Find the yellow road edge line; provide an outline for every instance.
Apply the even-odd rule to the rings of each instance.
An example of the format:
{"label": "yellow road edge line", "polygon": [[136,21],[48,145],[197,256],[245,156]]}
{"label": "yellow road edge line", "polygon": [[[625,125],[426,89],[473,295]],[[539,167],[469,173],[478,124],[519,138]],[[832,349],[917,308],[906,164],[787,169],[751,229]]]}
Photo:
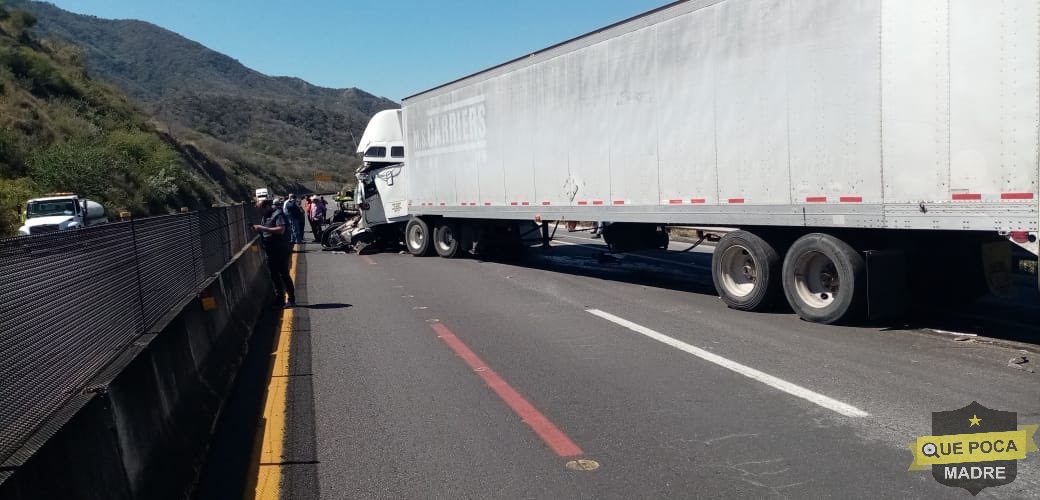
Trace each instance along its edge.
{"label": "yellow road edge line", "polygon": [[[280,500],[281,494],[282,466],[278,465],[283,459],[285,431],[286,431],[285,419],[287,408],[288,374],[293,322],[293,309],[285,309],[277,329],[276,350],[272,354],[269,381],[266,389],[262,421],[258,423],[255,444],[260,448],[253,453],[253,468],[256,472],[255,487],[251,498],[248,488],[243,498],[261,500]],[[296,266],[298,254],[293,253],[290,264],[290,276],[295,285],[296,279]]]}

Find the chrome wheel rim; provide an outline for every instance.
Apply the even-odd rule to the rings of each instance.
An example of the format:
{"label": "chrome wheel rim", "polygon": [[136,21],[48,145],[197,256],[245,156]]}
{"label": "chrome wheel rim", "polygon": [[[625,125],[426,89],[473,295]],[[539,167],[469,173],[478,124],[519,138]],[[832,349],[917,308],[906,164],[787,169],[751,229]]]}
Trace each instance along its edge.
{"label": "chrome wheel rim", "polygon": [[741,298],[746,297],[753,293],[757,285],[758,280],[757,263],[751,253],[746,247],[739,245],[734,245],[725,249],[721,257],[721,268],[722,272],[721,281],[722,287],[729,296]]}
{"label": "chrome wheel rim", "polygon": [[813,308],[820,309],[828,307],[834,302],[841,292],[841,281],[834,262],[822,252],[810,251],[804,253],[797,258],[794,268],[794,288],[799,301]]}
{"label": "chrome wheel rim", "polygon": [[452,243],[454,240],[453,230],[452,230],[451,226],[444,226],[442,230],[439,232],[440,236],[437,241],[438,245],[443,251],[447,251],[451,249]]}
{"label": "chrome wheel rim", "polygon": [[412,226],[409,230],[409,234],[408,241],[411,248],[415,250],[418,250],[422,248],[425,237],[423,229],[420,225],[417,224]]}

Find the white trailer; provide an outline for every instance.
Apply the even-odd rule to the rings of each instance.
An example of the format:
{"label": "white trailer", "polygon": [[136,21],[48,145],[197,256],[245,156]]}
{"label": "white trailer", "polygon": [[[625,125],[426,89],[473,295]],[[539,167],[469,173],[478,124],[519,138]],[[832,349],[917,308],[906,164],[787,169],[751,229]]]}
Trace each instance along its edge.
{"label": "white trailer", "polygon": [[[457,255],[461,234],[469,230],[480,243],[488,227],[533,220],[609,220],[607,242],[622,250],[660,245],[659,227],[672,224],[741,227],[718,242],[712,271],[720,297],[731,307],[757,311],[784,297],[802,318],[826,323],[897,311],[910,293],[925,299],[977,294],[986,277],[992,285],[1007,268],[1009,239],[1036,254],[1040,218],[1040,3],[1035,0],[691,0],[678,2],[404,99],[402,110],[386,112],[373,119],[374,134],[358,148],[365,155],[361,199],[378,200],[380,213],[366,218],[370,226],[408,221],[404,239],[413,254]],[[405,147],[408,158],[388,158],[390,141]]]}

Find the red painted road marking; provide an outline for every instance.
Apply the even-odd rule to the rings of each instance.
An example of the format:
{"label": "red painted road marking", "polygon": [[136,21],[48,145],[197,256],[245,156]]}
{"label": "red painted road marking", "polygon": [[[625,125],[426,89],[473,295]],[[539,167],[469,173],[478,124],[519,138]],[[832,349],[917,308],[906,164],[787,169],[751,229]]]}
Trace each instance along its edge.
{"label": "red painted road marking", "polygon": [[582,456],[582,450],[537,409],[488,366],[472,351],[447,327],[440,322],[429,325],[439,336],[469,367],[475,371],[498,396],[560,457]]}
{"label": "red painted road marking", "polygon": [[361,257],[363,261],[370,265],[377,265],[376,261],[370,257],[366,255],[362,255]]}

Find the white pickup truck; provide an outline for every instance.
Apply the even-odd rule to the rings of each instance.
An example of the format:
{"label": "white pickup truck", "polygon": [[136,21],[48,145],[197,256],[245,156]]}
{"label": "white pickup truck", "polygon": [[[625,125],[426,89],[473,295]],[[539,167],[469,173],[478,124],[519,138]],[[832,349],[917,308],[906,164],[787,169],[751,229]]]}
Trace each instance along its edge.
{"label": "white pickup truck", "polygon": [[80,198],[76,194],[66,193],[61,193],[46,197],[31,199],[26,203],[24,224],[18,230],[20,235],[31,235],[85,227],[108,222],[103,206],[97,202]]}

